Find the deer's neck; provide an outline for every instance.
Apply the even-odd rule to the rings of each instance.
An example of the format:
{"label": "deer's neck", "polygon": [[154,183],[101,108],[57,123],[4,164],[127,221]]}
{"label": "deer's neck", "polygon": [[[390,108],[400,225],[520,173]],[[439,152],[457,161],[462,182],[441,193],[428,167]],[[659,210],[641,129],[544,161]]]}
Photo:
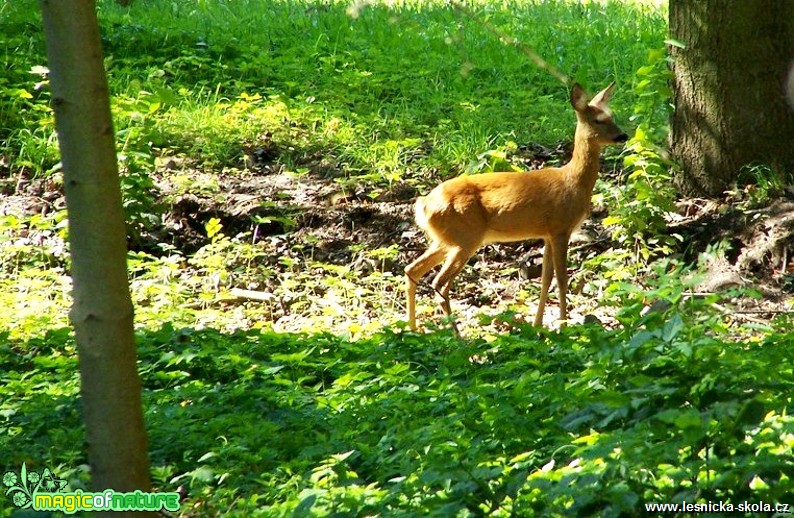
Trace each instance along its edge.
{"label": "deer's neck", "polygon": [[573,155],[570,161],[566,166],[568,173],[570,179],[578,185],[588,191],[592,192],[597,177],[600,165],[600,154],[602,146],[593,140],[585,136],[581,130],[577,128],[574,141]]}

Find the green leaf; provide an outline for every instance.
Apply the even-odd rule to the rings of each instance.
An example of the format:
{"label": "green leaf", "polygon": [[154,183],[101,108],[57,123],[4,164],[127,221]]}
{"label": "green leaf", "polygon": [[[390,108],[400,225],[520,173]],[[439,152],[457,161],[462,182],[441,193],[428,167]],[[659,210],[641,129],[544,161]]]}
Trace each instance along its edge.
{"label": "green leaf", "polygon": [[681,314],[676,311],[665,323],[662,332],[662,337],[666,342],[670,342],[684,329],[684,323]]}
{"label": "green leaf", "polygon": [[318,496],[316,492],[313,491],[308,494],[302,497],[299,503],[295,508],[293,515],[296,516],[307,516],[311,514],[310,512],[314,506],[317,501]]}
{"label": "green leaf", "polygon": [[211,239],[220,233],[222,229],[222,225],[219,218],[211,218],[205,225],[205,229],[207,233],[207,237]]}
{"label": "green leaf", "polygon": [[673,421],[676,426],[681,429],[690,429],[701,428],[703,423],[700,413],[694,410],[689,410],[680,413]]}
{"label": "green leaf", "polygon": [[198,462],[203,462],[207,460],[218,456],[216,452],[210,451],[201,456],[197,461]]}
{"label": "green leaf", "polygon": [[771,487],[762,479],[757,475],[750,481],[749,486],[752,490],[757,491],[769,489]]}
{"label": "green leaf", "polygon": [[754,398],[744,403],[736,418],[736,426],[738,427],[750,425],[755,425],[761,422],[764,418],[767,412],[764,403]]}
{"label": "green leaf", "polygon": [[190,472],[191,480],[197,480],[204,483],[211,483],[214,479],[214,471],[210,468],[206,466],[202,466]]}

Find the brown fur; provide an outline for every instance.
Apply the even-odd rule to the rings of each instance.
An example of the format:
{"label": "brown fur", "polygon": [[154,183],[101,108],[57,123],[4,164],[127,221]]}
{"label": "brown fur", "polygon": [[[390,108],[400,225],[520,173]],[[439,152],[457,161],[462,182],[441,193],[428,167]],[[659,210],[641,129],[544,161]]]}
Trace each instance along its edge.
{"label": "brown fur", "polygon": [[615,84],[611,84],[588,102],[580,86],[575,84],[570,97],[577,117],[573,156],[570,162],[562,167],[515,173],[500,172],[458,177],[442,183],[425,196],[417,199],[415,209],[417,225],[427,233],[430,243],[428,250],[406,268],[408,322],[412,329],[416,329],[415,310],[416,283],[434,267],[443,262],[443,266],[433,281],[433,286],[442,298],[442,309],[448,317],[451,313],[448,295],[454,279],[471,256],[484,244],[542,238],[545,243],[540,301],[534,325],[541,325],[549,286],[553,273],[557,274],[562,321],[567,318],[567,249],[570,235],[590,213],[591,197],[598,171],[600,150],[604,145],[623,142],[628,138],[614,122],[607,104]]}

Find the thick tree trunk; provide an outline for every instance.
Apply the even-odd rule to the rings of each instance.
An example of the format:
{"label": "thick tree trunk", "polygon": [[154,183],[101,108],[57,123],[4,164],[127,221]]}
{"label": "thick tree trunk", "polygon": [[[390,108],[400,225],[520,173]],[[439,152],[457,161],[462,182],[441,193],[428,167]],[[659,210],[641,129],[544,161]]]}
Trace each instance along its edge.
{"label": "thick tree trunk", "polygon": [[681,188],[689,194],[719,195],[736,180],[743,167],[753,164],[769,165],[782,177],[794,174],[794,114],[785,101],[785,83],[794,54],[794,0],[669,0],[670,37],[684,44],[685,48],[672,47],[674,79],[674,111],[671,130],[671,147],[673,155],[682,167]]}
{"label": "thick tree trunk", "polygon": [[64,174],[64,186],[68,211],[74,300],[70,316],[75,330],[79,356],[83,405],[93,489],[99,491],[109,488],[121,491],[150,490],[150,484],[146,437],[142,417],[141,386],[137,371],[133,324],[133,308],[129,292],[126,269],[126,236],[107,87],[94,0],[41,0],[55,116]]}

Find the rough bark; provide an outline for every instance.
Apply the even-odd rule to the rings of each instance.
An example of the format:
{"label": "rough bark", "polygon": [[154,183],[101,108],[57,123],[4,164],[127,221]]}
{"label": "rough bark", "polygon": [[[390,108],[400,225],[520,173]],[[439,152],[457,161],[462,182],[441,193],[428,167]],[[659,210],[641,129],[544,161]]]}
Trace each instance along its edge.
{"label": "rough bark", "polygon": [[126,237],[108,93],[94,0],[41,0],[56,126],[62,159],[72,261],[73,305],[70,316],[75,331],[79,357],[83,406],[93,490],[99,491],[109,488],[121,491],[150,490],[147,444],[142,415],[141,386],[137,371],[133,324],[133,310],[126,273]]}
{"label": "rough bark", "polygon": [[739,177],[743,167],[755,164],[768,165],[782,177],[794,173],[794,114],[785,99],[785,84],[794,53],[794,0],[669,0],[670,33],[672,38],[683,43],[685,48],[672,47],[674,79],[673,84],[675,109],[671,129],[671,151],[684,170],[680,182],[682,189],[689,194],[719,195]]}

